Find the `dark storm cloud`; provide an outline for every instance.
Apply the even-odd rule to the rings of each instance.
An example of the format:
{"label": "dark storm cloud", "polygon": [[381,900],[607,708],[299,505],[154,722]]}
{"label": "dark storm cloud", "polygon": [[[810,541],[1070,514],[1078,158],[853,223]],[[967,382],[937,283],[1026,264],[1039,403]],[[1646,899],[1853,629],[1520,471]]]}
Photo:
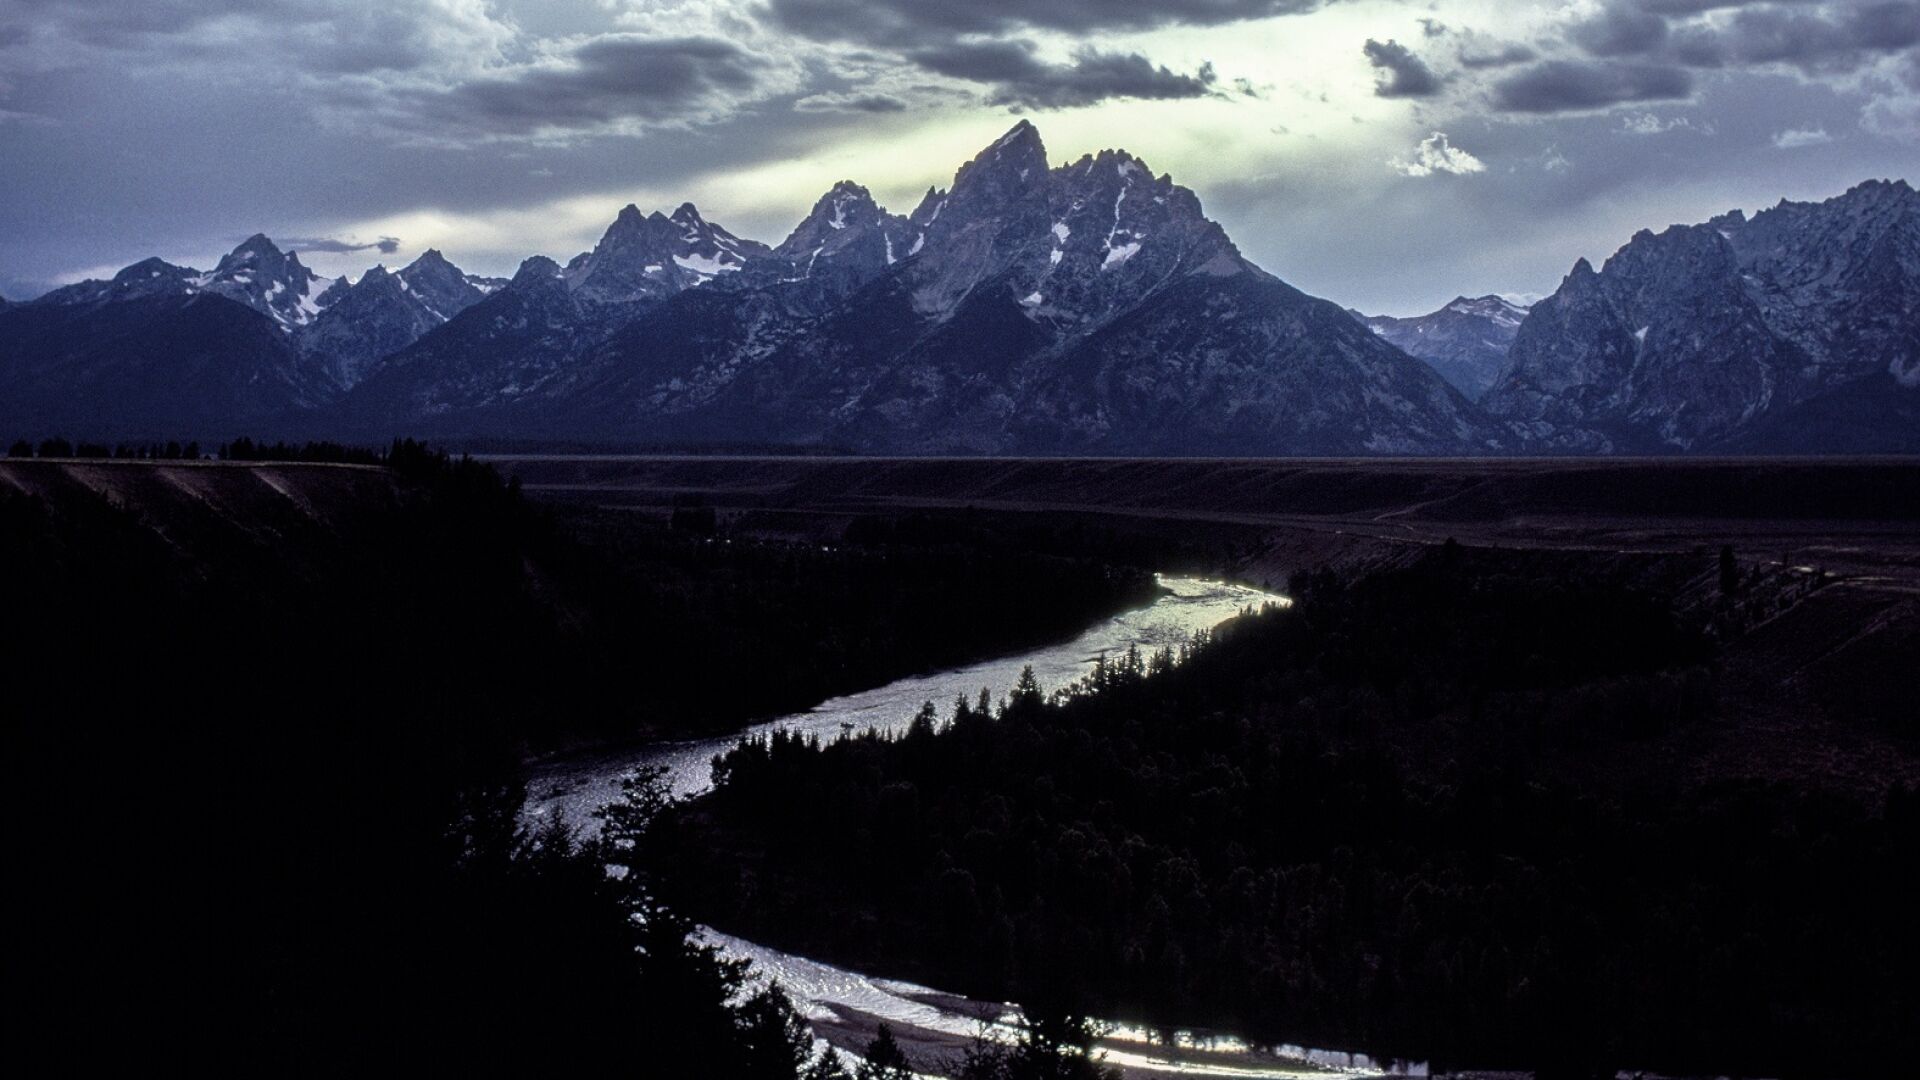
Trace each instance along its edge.
{"label": "dark storm cloud", "polygon": [[986,101],[991,105],[1060,108],[1083,106],[1111,99],[1186,99],[1212,95],[1217,77],[1207,64],[1193,74],[1177,73],[1136,53],[1120,53],[1086,49],[1076,52],[1069,63],[1055,64],[1041,60],[1030,42],[1014,40],[964,43],[909,52],[907,59],[935,74],[987,84],[992,88]]}
{"label": "dark storm cloud", "polygon": [[[286,45],[282,61],[292,68],[321,74],[346,75],[412,71],[443,57],[450,44],[462,35],[499,36],[507,29],[478,9],[453,11],[431,5],[389,3],[382,0],[336,0],[324,4],[301,0],[87,0],[12,0],[12,6],[50,37],[135,55],[141,62],[178,64],[230,59],[236,50],[271,44]],[[468,49],[479,43],[470,36],[460,44]]]}
{"label": "dark storm cloud", "polygon": [[1669,53],[1674,61],[1690,67],[1706,69],[1717,69],[1725,66],[1731,59],[1728,47],[1721,34],[1707,26],[1686,26],[1678,29],[1671,36]]}
{"label": "dark storm cloud", "polygon": [[530,134],[601,130],[625,121],[656,122],[697,119],[717,112],[725,102],[753,94],[769,74],[770,61],[729,41],[708,37],[654,38],[631,35],[607,35],[582,43],[563,59],[532,64],[444,88],[401,95],[401,101],[426,132],[457,137],[519,136]]}
{"label": "dark storm cloud", "polygon": [[1494,102],[1501,111],[1542,114],[1593,110],[1624,103],[1677,100],[1690,96],[1694,79],[1684,68],[1647,64],[1547,61],[1502,79],[1494,84]]}
{"label": "dark storm cloud", "polygon": [[1636,0],[1617,0],[1592,18],[1576,23],[1570,31],[1571,39],[1590,55],[1602,57],[1640,56],[1656,51],[1665,43],[1668,35],[1667,21],[1659,15],[1649,13],[1641,8]]}
{"label": "dark storm cloud", "polygon": [[1662,15],[1687,16],[1699,14],[1718,9],[1743,6],[1747,3],[1763,2],[1761,0],[1633,0],[1635,7],[1644,12]]}
{"label": "dark storm cloud", "polygon": [[819,94],[800,99],[793,106],[798,112],[837,112],[878,114],[904,112],[911,106],[901,98],[887,94],[876,93],[872,94]]}
{"label": "dark storm cloud", "polygon": [[1825,0],[1635,0],[1635,5],[1645,12],[1675,16],[1688,16],[1702,14],[1707,12],[1734,8],[1768,6],[1776,4],[1809,6],[1825,2]]}
{"label": "dark storm cloud", "polygon": [[768,0],[764,9],[780,27],[818,40],[870,42],[934,47],[960,35],[1004,36],[1024,30],[1051,30],[1074,34],[1143,30],[1175,25],[1204,26],[1307,12],[1323,6],[1322,0],[1051,0],[1042,4],[1023,0]]}
{"label": "dark storm cloud", "polygon": [[390,255],[398,251],[403,242],[397,237],[382,237],[371,243],[357,243],[329,237],[283,237],[278,240],[279,245],[286,249],[307,252],[348,253],[373,250]]}
{"label": "dark storm cloud", "polygon": [[[1591,53],[1606,56],[1644,55],[1698,68],[1750,68],[1784,64],[1811,75],[1845,75],[1880,57],[1920,44],[1920,1],[1898,0],[1853,4],[1768,2],[1743,4],[1691,2],[1687,0],[1636,0],[1637,12],[1618,2],[1597,18],[1575,26],[1570,35]],[[1680,17],[1736,7],[1730,17],[1708,21],[1695,20],[1674,27],[1670,33],[1652,28],[1661,15]]]}
{"label": "dark storm cloud", "polygon": [[1460,63],[1470,69],[1479,70],[1508,67],[1538,59],[1538,53],[1530,47],[1519,43],[1485,44],[1475,43],[1462,48],[1458,58]]}
{"label": "dark storm cloud", "polygon": [[1737,11],[1723,39],[1733,59],[1752,64],[1784,63],[1811,72],[1841,72],[1854,70],[1874,55],[1895,52],[1920,43],[1920,2],[1883,2],[1848,8],[1836,13],[1826,10],[1792,10],[1775,6]]}
{"label": "dark storm cloud", "polygon": [[1442,81],[1421,58],[1406,47],[1391,39],[1383,43],[1369,38],[1363,46],[1363,52],[1376,70],[1376,95],[1387,98],[1420,98],[1433,96],[1442,89]]}

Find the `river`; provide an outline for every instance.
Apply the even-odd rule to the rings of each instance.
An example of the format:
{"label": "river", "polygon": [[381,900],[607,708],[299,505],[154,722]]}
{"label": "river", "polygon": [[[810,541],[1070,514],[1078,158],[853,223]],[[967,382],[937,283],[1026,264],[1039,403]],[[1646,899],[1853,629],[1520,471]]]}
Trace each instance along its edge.
{"label": "river", "polygon": [[[972,699],[985,687],[996,702],[1030,665],[1044,689],[1055,689],[1082,678],[1100,656],[1119,656],[1132,646],[1146,652],[1185,641],[1194,632],[1215,627],[1250,606],[1286,602],[1282,597],[1238,584],[1194,578],[1162,576],[1165,593],[1153,604],[1104,620],[1071,641],[938,673],[902,679],[878,688],[829,700],[806,712],[788,715],[725,737],[654,744],[617,753],[571,758],[534,767],[529,775],[529,813],[540,816],[563,812],[572,823],[591,828],[593,811],[618,796],[621,777],[638,766],[663,765],[674,794],[692,797],[711,785],[711,761],[746,735],[786,730],[818,735],[824,742],[865,729],[902,731],[924,701],[934,701],[944,717],[960,694]],[[884,1021],[895,1027],[911,1052],[915,1043],[933,1049],[969,1037],[985,1015],[1004,1025],[1016,1015],[1011,1006],[971,1001],[908,983],[864,975],[707,930],[727,955],[751,960],[757,974],[779,980],[817,1029]],[[1144,1031],[1113,1025],[1101,1045],[1110,1063],[1121,1066],[1130,1077],[1230,1077],[1268,1080],[1335,1075],[1382,1076],[1389,1072],[1360,1055],[1295,1047],[1255,1048],[1222,1033],[1183,1033],[1171,1047],[1148,1039]],[[1424,1074],[1424,1068],[1400,1066],[1391,1075]]]}

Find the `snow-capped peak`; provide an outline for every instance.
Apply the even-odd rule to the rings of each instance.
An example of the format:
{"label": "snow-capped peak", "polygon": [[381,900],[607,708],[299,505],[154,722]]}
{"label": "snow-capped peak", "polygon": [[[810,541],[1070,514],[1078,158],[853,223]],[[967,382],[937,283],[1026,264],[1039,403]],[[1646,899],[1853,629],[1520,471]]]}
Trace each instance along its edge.
{"label": "snow-capped peak", "polygon": [[770,254],[763,245],[741,239],[703,218],[695,204],[686,201],[669,216],[657,212],[644,216],[632,204],[622,209],[594,249],[571,260],[563,271],[570,289],[579,297],[597,303],[620,303],[661,298],[743,268],[750,260]]}
{"label": "snow-capped peak", "polygon": [[264,234],[254,233],[223,258],[212,272],[192,276],[187,282],[188,293],[206,291],[243,303],[271,317],[288,333],[313,321],[324,306],[318,301],[334,285],[334,279],[322,278],[303,265],[296,252],[284,252]]}
{"label": "snow-capped peak", "polygon": [[1497,294],[1475,298],[1459,297],[1445,307],[1445,311],[1460,315],[1488,320],[1499,326],[1517,328],[1524,319],[1528,309]]}

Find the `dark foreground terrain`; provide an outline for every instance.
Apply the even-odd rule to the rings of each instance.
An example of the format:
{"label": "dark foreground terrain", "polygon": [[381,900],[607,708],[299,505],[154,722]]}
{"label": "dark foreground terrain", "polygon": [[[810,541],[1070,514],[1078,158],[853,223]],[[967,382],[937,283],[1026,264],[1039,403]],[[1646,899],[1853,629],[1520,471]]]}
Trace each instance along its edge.
{"label": "dark foreground terrain", "polygon": [[[1242,617],[1167,672],[1162,657],[1118,662],[1064,699],[1020,691],[994,710],[954,705],[898,740],[860,739],[824,747],[781,738],[743,745],[724,761],[718,790],[682,815],[689,911],[754,940],[996,1000],[1049,1001],[1160,1026],[1214,1025],[1277,1042],[1360,1047],[1380,1058],[1610,1074],[1614,1069],[1852,1075],[1902,1053],[1920,943],[1900,885],[1920,847],[1920,697],[1899,679],[1852,671],[1883,690],[1875,699],[1814,693],[1785,712],[1821,734],[1794,731],[1744,672],[1751,625],[1821,589],[1794,572],[1720,571],[1717,558],[1491,552],[1446,546],[1356,579],[1296,574],[1296,607]],[[1918,641],[1912,619],[1877,658],[1890,672]],[[1817,664],[1795,673],[1834,691]]]}
{"label": "dark foreground terrain", "polygon": [[745,746],[727,761],[722,788],[680,817],[687,909],[755,940],[993,999],[1052,1001],[1154,1024],[1222,1026],[1276,1040],[1339,1045],[1454,1066],[1516,1066],[1579,1075],[1622,1068],[1844,1076],[1865,1074],[1902,1053],[1916,940],[1897,883],[1915,867],[1920,695],[1902,672],[1920,649],[1920,471],[1912,462],[1169,462],[521,459],[504,464],[544,497],[641,508],[695,490],[735,520],[825,523],[875,512],[1068,518],[1187,541],[1233,572],[1289,589],[1301,605],[1244,620],[1172,673],[1144,678],[1125,668],[1059,702],[1020,694],[985,711],[938,702],[936,720],[900,741]]}
{"label": "dark foreground terrain", "polygon": [[[463,464],[405,444],[371,463],[0,461],[0,601],[14,630],[3,663],[20,917],[12,952],[35,996],[25,1023],[73,1060],[173,1057],[289,1073],[412,1063],[490,1073],[533,1062],[597,1069],[641,1061],[659,1075],[799,1076],[811,1042],[778,1000],[733,998],[738,976],[684,940],[685,913],[889,973],[1038,1003],[1486,1066],[1859,1075],[1888,1060],[1915,1002],[1902,980],[1918,958],[1896,884],[1912,867],[1916,763],[1912,663],[1920,633],[1920,467],[1911,462],[1251,462],[518,459]],[[521,763],[566,748],[733,726],[861,685],[1059,638],[1150,593],[1152,569],[1232,574],[1296,592],[1299,608],[1245,619],[1174,671],[1143,679],[1127,664],[1059,703],[1034,694],[936,719],[904,740],[749,748],[734,756],[719,794],[658,826],[645,792],[612,836],[641,846],[597,849],[519,821]],[[649,856],[618,882],[597,867]]]}
{"label": "dark foreground terrain", "polygon": [[[650,1060],[725,1074],[740,1042],[725,971],[670,933],[636,943],[623,913],[642,898],[618,889],[564,836],[521,828],[520,766],[529,755],[614,741],[728,729],[847,690],[1060,637],[1156,594],[1149,570],[1082,552],[1098,535],[1003,534],[991,523],[905,535],[877,525],[838,543],[718,530],[698,505],[662,517],[538,506],[492,469],[401,444],[375,463],[35,459],[0,461],[0,605],[13,632],[0,655],[17,915],[9,954],[32,995],[24,1026],[44,1034],[75,1065],[152,1062],[158,1054],[271,1074],[423,1062],[490,1072],[521,1062]],[[636,946],[661,959],[636,968]]]}

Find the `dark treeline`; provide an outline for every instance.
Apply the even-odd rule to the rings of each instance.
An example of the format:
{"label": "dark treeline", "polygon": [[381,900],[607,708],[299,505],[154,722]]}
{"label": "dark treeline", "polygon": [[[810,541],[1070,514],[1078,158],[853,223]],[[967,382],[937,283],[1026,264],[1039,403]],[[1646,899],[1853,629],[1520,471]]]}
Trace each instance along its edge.
{"label": "dark treeline", "polygon": [[[386,450],[327,441],[262,443],[246,436],[214,447],[211,457],[233,461],[265,461],[380,465],[392,462],[402,463],[446,456],[412,439],[398,439]],[[36,443],[22,438],[11,443],[8,452],[9,458],[69,458],[164,461],[199,460],[205,456],[198,441],[119,442],[112,445],[82,440],[77,443],[56,435]]]}
{"label": "dark treeline", "polygon": [[219,459],[234,461],[264,461],[359,464],[375,465],[392,463],[402,468],[428,457],[437,456],[415,440],[396,440],[390,449],[384,453],[374,449],[325,441],[310,441],[296,445],[280,441],[269,444],[243,436],[219,447],[216,452]]}
{"label": "dark treeline", "polygon": [[200,445],[196,441],[155,443],[117,443],[110,447],[103,443],[83,441],[76,443],[57,436],[43,439],[37,444],[25,439],[16,440],[9,446],[8,457],[14,459],[35,458],[129,459],[148,460],[196,460],[202,457]]}
{"label": "dark treeline", "polygon": [[1462,551],[1450,545],[1407,568],[1343,584],[1325,575],[1296,576],[1297,608],[1245,615],[1196,649],[1186,663],[1136,655],[1105,666],[1090,684],[1050,698],[1028,683],[993,710],[962,700],[944,721],[930,706],[905,735],[820,744],[782,736],[743,744],[721,762],[718,790],[682,811],[675,826],[688,908],[704,920],[769,943],[995,999],[1041,1000],[1160,1026],[1196,1025],[1459,1066],[1540,1068],[1548,1075],[1609,1075],[1617,1068],[1801,1076],[1863,1075],[1908,1055],[1920,939],[1904,883],[1920,850],[1920,794],[1897,785],[1865,800],[1805,784],[1713,778],[1693,766],[1703,744],[1750,737],[1723,709],[1714,642],[1739,585],[1710,555],[1626,577],[1568,557]]}
{"label": "dark treeline", "polygon": [[[905,674],[933,670],[1070,637],[1104,615],[1152,601],[1160,594],[1149,571],[1110,558],[1126,542],[1103,530],[1059,528],[1044,542],[1029,525],[1003,519],[957,519],[944,528],[880,517],[856,519],[835,543],[800,543],[733,529],[709,507],[687,499],[662,529],[625,510],[571,509],[559,514],[561,529],[577,542],[584,573],[597,583],[599,637],[590,667],[674,673],[672,678],[627,680],[623,691],[634,714],[652,719],[651,730],[726,730],[754,717],[801,709],[833,696],[886,683]],[[1019,620],[1005,617],[1014,604],[1028,604]]]}
{"label": "dark treeline", "polygon": [[955,511],[862,516],[849,523],[843,536],[847,544],[876,549],[955,547],[1006,554],[1040,555],[1094,560],[1103,564],[1176,574],[1216,575],[1245,561],[1255,548],[1252,543],[1239,544],[1230,539],[1203,540],[1188,529],[1160,532],[1054,514],[1000,514],[970,509]]}
{"label": "dark treeline", "polygon": [[[402,441],[380,456],[388,471],[195,469],[186,477],[130,465],[106,494],[52,466],[0,464],[34,495],[0,483],[0,606],[11,632],[0,659],[9,781],[10,972],[28,1000],[15,1022],[75,1073],[106,1059],[271,1075],[350,1071],[551,1072],[617,1061],[663,1075],[790,1076],[775,1063],[715,1071],[707,1063],[755,1057],[792,1018],[764,995],[729,1008],[730,975],[683,941],[669,912],[636,929],[629,916],[635,901],[558,831],[518,831],[519,767],[526,750],[576,739],[748,720],[738,710],[797,699],[811,687],[877,672],[863,648],[903,666],[933,656],[941,617],[984,627],[984,609],[1011,588],[1041,593],[1084,615],[1146,598],[1152,579],[1082,559],[929,549],[895,553],[756,542],[608,518],[583,537],[486,465]],[[798,651],[826,670],[793,673],[785,653]]]}

